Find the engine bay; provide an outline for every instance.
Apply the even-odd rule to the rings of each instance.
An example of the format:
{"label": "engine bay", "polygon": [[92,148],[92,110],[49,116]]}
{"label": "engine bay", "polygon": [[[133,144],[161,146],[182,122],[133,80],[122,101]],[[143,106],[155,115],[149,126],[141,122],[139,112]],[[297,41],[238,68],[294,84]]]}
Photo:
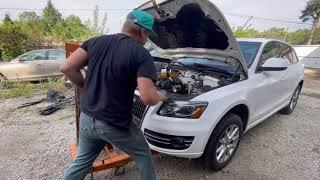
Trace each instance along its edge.
{"label": "engine bay", "polygon": [[239,80],[239,77],[234,76],[232,77],[225,75],[217,74],[214,72],[209,72],[199,71],[185,67],[181,66],[173,65],[169,65],[158,69],[159,70],[158,75],[158,79],[156,83],[156,87],[160,90],[165,91],[169,98],[192,98],[199,95],[218,88],[226,85],[231,84]]}

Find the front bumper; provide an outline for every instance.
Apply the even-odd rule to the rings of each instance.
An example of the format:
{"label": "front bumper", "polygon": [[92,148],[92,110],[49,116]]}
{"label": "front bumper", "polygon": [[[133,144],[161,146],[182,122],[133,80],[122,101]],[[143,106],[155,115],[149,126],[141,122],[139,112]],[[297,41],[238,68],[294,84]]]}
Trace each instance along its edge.
{"label": "front bumper", "polygon": [[203,153],[208,140],[211,133],[211,126],[205,118],[196,119],[191,119],[173,118],[160,116],[155,113],[157,108],[152,106],[146,114],[142,126],[142,130],[149,145],[151,149],[156,151],[162,153],[174,156],[186,158],[199,158]]}

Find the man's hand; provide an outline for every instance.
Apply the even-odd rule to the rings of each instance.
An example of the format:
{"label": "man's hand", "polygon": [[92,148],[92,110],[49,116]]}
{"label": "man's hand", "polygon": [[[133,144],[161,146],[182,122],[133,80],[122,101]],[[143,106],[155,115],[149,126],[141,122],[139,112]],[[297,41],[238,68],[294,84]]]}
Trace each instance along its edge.
{"label": "man's hand", "polygon": [[83,88],[84,84],[84,78],[80,70],[86,66],[88,60],[87,53],[84,49],[80,48],[79,48],[67,58],[66,63],[60,66],[60,71],[65,74],[66,77],[77,86],[80,88]]}
{"label": "man's hand", "polygon": [[149,105],[156,105],[159,101],[163,101],[167,98],[166,97],[162,92],[158,91],[157,90],[153,83],[151,79],[143,77],[138,77],[137,79],[138,85],[138,89],[140,93],[140,97],[144,104]]}
{"label": "man's hand", "polygon": [[159,101],[165,101],[167,99],[166,95],[162,92],[161,91],[157,91],[159,99]]}

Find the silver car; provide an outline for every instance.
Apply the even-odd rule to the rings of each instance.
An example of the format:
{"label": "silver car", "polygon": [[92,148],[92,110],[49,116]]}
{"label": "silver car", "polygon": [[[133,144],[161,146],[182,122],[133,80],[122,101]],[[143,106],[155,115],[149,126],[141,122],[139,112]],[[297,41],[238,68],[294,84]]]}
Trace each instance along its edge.
{"label": "silver car", "polygon": [[59,71],[59,66],[65,62],[66,58],[66,54],[64,50],[58,49],[42,49],[28,52],[16,58],[9,62],[0,63],[0,81],[3,81],[5,79],[11,82],[18,81],[36,81],[51,80],[59,78],[64,75]]}

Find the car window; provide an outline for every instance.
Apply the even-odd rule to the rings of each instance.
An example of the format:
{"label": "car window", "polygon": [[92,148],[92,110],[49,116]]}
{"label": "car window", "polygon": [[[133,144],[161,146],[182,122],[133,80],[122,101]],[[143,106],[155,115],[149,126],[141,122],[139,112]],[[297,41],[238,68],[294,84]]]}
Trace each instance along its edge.
{"label": "car window", "polygon": [[260,42],[253,42],[243,41],[239,41],[239,46],[242,54],[245,60],[248,67],[252,64],[260,48],[261,44]]}
{"label": "car window", "polygon": [[48,54],[48,59],[51,60],[65,60],[66,58],[66,53],[64,51],[58,50],[50,50]]}
{"label": "car window", "polygon": [[293,48],[291,48],[292,60],[293,64],[300,62],[299,61],[299,60]]}
{"label": "car window", "polygon": [[42,50],[38,51],[32,51],[21,56],[20,59],[23,61],[29,61],[44,60],[46,59],[46,52],[45,50]]}
{"label": "car window", "polygon": [[264,47],[261,57],[261,63],[260,65],[264,64],[268,59],[272,58],[276,57],[275,58],[279,57],[279,47],[277,42],[271,42],[267,43]]}
{"label": "car window", "polygon": [[292,50],[291,47],[283,43],[280,43],[280,57],[287,60],[290,64],[293,64],[294,63]]}

